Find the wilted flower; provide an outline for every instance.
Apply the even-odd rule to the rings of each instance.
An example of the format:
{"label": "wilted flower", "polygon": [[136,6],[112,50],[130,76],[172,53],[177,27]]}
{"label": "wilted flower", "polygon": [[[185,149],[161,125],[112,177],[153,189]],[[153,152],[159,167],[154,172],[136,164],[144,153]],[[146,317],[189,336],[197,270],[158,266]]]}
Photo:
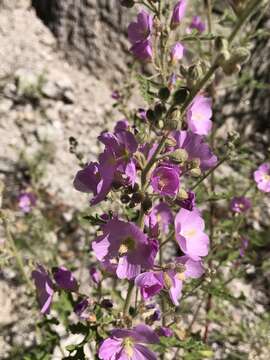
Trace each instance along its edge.
{"label": "wilted flower", "polygon": [[207,135],[210,133],[212,126],[212,121],[210,120],[212,116],[212,99],[208,98],[201,95],[197,95],[191,105],[187,111],[187,122],[189,130],[196,134],[201,135]]}
{"label": "wilted flower", "polygon": [[36,204],[36,199],[37,201],[35,194],[34,194],[30,192],[23,192],[19,194],[18,204],[19,208],[25,213],[29,213]]}
{"label": "wilted flower", "polygon": [[103,341],[99,349],[98,355],[100,359],[105,360],[158,360],[155,354],[142,344],[154,344],[159,343],[159,338],[148,326],[144,325],[139,325],[131,329],[116,329],[111,332],[111,336],[107,339]]}
{"label": "wilted flower", "polygon": [[263,163],[263,164],[259,166],[259,168],[255,171],[253,175],[254,179],[257,184],[258,189],[262,191],[267,193],[270,192],[270,163]]}
{"label": "wilted flower", "polygon": [[206,28],[205,24],[202,22],[200,16],[194,16],[192,19],[192,21],[189,27],[189,29],[195,29],[200,33],[204,32]]}
{"label": "wilted flower", "polygon": [[41,309],[41,313],[44,314],[48,314],[50,311],[51,304],[53,299],[54,292],[53,283],[48,273],[43,266],[39,265],[38,265],[36,269],[37,270],[32,271],[32,277],[35,283],[35,285],[37,292],[37,297],[39,305]]}
{"label": "wilted flower", "polygon": [[180,43],[178,42],[172,47],[170,55],[172,64],[175,64],[180,60],[183,58],[184,54],[184,50],[185,50],[184,46]]}
{"label": "wilted flower", "polygon": [[230,205],[230,209],[232,212],[239,213],[243,213],[250,209],[251,207],[251,201],[247,198],[243,196],[239,196],[241,197],[234,197],[231,201]]}
{"label": "wilted flower", "polygon": [[185,0],[181,0],[177,2],[173,10],[172,18],[171,19],[171,28],[174,29],[178,26],[185,15],[187,5],[187,1]]}
{"label": "wilted flower", "polygon": [[72,273],[67,269],[65,267],[61,266],[53,269],[53,273],[54,279],[59,288],[70,291],[75,291],[78,289],[78,285],[77,281],[74,277]]}
{"label": "wilted flower", "polygon": [[109,260],[118,258],[116,274],[121,279],[127,278],[128,279],[133,279],[140,273],[142,268],[147,269],[152,268],[158,248],[156,240],[150,240],[134,223],[126,222],[116,219],[112,219],[102,228],[103,234],[97,238],[92,244],[92,247],[97,258],[101,261],[111,261]]}
{"label": "wilted flower", "polygon": [[153,172],[151,176],[151,185],[156,193],[163,195],[171,196],[175,196],[178,192],[180,184],[180,171],[178,167],[165,164],[164,165],[158,166]]}
{"label": "wilted flower", "polygon": [[203,219],[200,215],[199,211],[195,208],[192,212],[185,209],[181,209],[176,216],[175,221],[175,227],[176,239],[182,251],[192,259],[197,261],[208,254],[209,241],[209,237],[204,231],[205,224]]}

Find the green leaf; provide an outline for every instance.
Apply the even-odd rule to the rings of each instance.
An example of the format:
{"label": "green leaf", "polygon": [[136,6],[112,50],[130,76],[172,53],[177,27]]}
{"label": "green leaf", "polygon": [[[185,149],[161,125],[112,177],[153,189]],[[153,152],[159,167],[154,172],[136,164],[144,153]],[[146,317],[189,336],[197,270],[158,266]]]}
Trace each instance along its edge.
{"label": "green leaf", "polygon": [[149,105],[153,103],[154,99],[154,95],[152,91],[151,93],[151,83],[150,81],[140,74],[136,74],[136,78],[139,84],[140,91],[143,98]]}

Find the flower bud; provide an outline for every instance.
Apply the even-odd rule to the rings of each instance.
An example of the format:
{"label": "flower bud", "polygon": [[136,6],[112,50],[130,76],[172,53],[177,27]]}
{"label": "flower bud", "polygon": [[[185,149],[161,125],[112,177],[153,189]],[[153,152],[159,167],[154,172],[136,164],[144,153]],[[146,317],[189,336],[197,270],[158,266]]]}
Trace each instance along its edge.
{"label": "flower bud", "polygon": [[225,38],[221,36],[218,36],[215,40],[215,48],[218,52],[227,51],[228,51],[229,45],[228,40]]}
{"label": "flower bud", "polygon": [[230,61],[233,63],[238,64],[243,64],[247,62],[249,60],[250,56],[250,52],[247,48],[241,47],[239,48],[234,50],[231,57]]}
{"label": "flower bud", "polygon": [[184,163],[188,158],[188,154],[186,150],[184,149],[178,149],[173,152],[169,154],[169,157],[174,161],[180,163]]}
{"label": "flower bud", "polygon": [[200,168],[192,168],[190,171],[191,176],[198,177],[201,175],[201,171]]}
{"label": "flower bud", "polygon": [[144,197],[142,193],[143,192],[137,192],[133,194],[132,197],[132,201],[137,204],[138,203],[142,202],[142,201]]}
{"label": "flower bud", "polygon": [[127,194],[122,194],[124,195],[121,195],[120,199],[123,204],[125,204],[129,203],[131,199],[130,198]]}
{"label": "flower bud", "polygon": [[152,202],[150,198],[146,197],[143,201],[142,204],[142,208],[144,212],[146,212],[152,208]]}
{"label": "flower bud", "polygon": [[187,200],[189,197],[188,193],[183,189],[180,189],[178,193],[178,196],[179,200]]}
{"label": "flower bud", "polygon": [[134,0],[121,0],[121,6],[128,8],[132,8],[135,4]]}
{"label": "flower bud", "polygon": [[161,100],[162,101],[164,102],[169,99],[170,95],[170,91],[169,88],[165,87],[164,87],[160,89],[158,95]]}
{"label": "flower bud", "polygon": [[149,109],[148,111],[147,109],[146,115],[147,119],[151,122],[155,122],[156,120],[156,116],[155,112],[151,109]]}
{"label": "flower bud", "polygon": [[174,102],[177,105],[181,105],[186,101],[187,97],[189,94],[189,90],[187,88],[183,87],[182,87],[175,92],[173,96]]}
{"label": "flower bud", "polygon": [[170,277],[165,271],[163,274],[164,283],[166,288],[169,290],[173,285],[172,279]]}
{"label": "flower bud", "polygon": [[156,119],[160,119],[162,116],[165,111],[166,113],[166,107],[164,105],[160,104],[156,104],[154,110]]}
{"label": "flower bud", "polygon": [[194,159],[190,161],[190,167],[192,168],[196,168],[200,167],[200,159],[198,158],[194,158]]}

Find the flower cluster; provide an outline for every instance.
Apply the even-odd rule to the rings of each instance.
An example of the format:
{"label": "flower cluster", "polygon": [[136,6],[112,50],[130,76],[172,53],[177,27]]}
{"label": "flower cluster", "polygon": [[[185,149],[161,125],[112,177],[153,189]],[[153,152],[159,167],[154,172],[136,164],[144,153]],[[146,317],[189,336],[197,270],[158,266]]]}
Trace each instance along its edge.
{"label": "flower cluster", "polygon": [[[156,355],[144,345],[159,343],[159,336],[172,336],[173,330],[165,326],[153,329],[143,324],[132,327],[129,310],[134,286],[145,307],[154,298],[158,304],[165,299],[173,306],[181,306],[181,298],[186,289],[186,284],[204,276],[206,265],[204,259],[209,253],[210,244],[196,187],[219,165],[217,157],[208,142],[208,138],[213,128],[212,100],[203,86],[194,90],[190,78],[194,75],[192,66],[179,75],[175,74],[176,64],[183,59],[186,49],[178,40],[172,47],[165,45],[161,36],[162,24],[158,24],[157,17],[163,14],[154,1],[147,2],[149,9],[155,9],[154,16],[141,9],[136,20],[128,26],[128,38],[131,44],[131,53],[141,61],[151,61],[160,72],[154,85],[160,90],[150,92],[152,102],[148,109],[136,109],[134,113],[124,112],[126,117],[117,122],[112,132],[104,131],[97,137],[102,149],[97,161],[91,161],[78,171],[74,180],[74,188],[78,191],[91,194],[89,200],[91,208],[103,202],[109,209],[95,218],[96,234],[90,248],[97,262],[89,271],[93,286],[99,288],[106,277],[129,284],[124,307],[120,312],[120,327],[114,328],[107,339],[100,343],[98,357],[103,360],[156,360]],[[53,270],[53,280],[45,269],[40,265],[32,274],[37,290],[39,303],[43,314],[49,313],[55,291],[62,289],[69,292],[77,292],[78,284],[70,271],[62,266]],[[167,23],[166,31],[173,33],[181,24],[186,12],[187,0],[180,0],[175,5]],[[270,163],[263,163],[253,175],[259,190],[270,193]],[[244,215],[251,207],[251,200],[243,195],[232,198],[229,207],[234,218]],[[88,298],[84,298],[76,304],[74,310],[81,320],[87,320]],[[206,30],[199,16],[195,16],[187,30],[197,35]],[[149,323],[162,320],[166,323],[164,314],[155,308]],[[244,256],[248,243],[247,238],[241,238],[240,256]],[[122,102],[122,94],[116,91],[111,95],[116,102]],[[100,303],[110,308],[111,302],[99,294]],[[159,52],[154,48],[159,42],[163,52],[161,59],[157,59]],[[173,245],[173,253],[169,256],[166,252],[168,243]],[[133,6],[133,2],[125,2],[126,6]],[[201,80],[197,74],[194,80]]]}

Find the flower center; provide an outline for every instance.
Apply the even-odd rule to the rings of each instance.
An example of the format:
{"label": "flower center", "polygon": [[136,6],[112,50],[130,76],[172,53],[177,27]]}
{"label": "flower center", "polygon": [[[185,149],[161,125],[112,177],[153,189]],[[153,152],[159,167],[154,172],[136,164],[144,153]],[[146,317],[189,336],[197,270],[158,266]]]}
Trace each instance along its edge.
{"label": "flower center", "polygon": [[183,233],[183,236],[186,237],[191,237],[195,236],[197,232],[196,229],[191,229]]}
{"label": "flower center", "polygon": [[162,191],[164,188],[164,187],[168,186],[170,182],[168,178],[164,177],[160,177],[159,182],[159,187]]}
{"label": "flower center", "polygon": [[119,250],[119,254],[121,255],[125,255],[126,254],[130,251],[134,250],[136,246],[134,238],[128,237],[126,238],[125,238],[120,246]]}
{"label": "flower center", "polygon": [[263,180],[266,181],[270,181],[270,175],[268,174],[263,174]]}
{"label": "flower center", "polygon": [[129,359],[131,359],[133,355],[134,350],[133,352],[134,344],[133,339],[132,339],[128,337],[123,340],[123,346],[126,353]]}
{"label": "flower center", "polygon": [[193,115],[193,120],[197,121],[201,121],[205,119],[204,118],[203,114],[202,114],[198,112],[194,114]]}

